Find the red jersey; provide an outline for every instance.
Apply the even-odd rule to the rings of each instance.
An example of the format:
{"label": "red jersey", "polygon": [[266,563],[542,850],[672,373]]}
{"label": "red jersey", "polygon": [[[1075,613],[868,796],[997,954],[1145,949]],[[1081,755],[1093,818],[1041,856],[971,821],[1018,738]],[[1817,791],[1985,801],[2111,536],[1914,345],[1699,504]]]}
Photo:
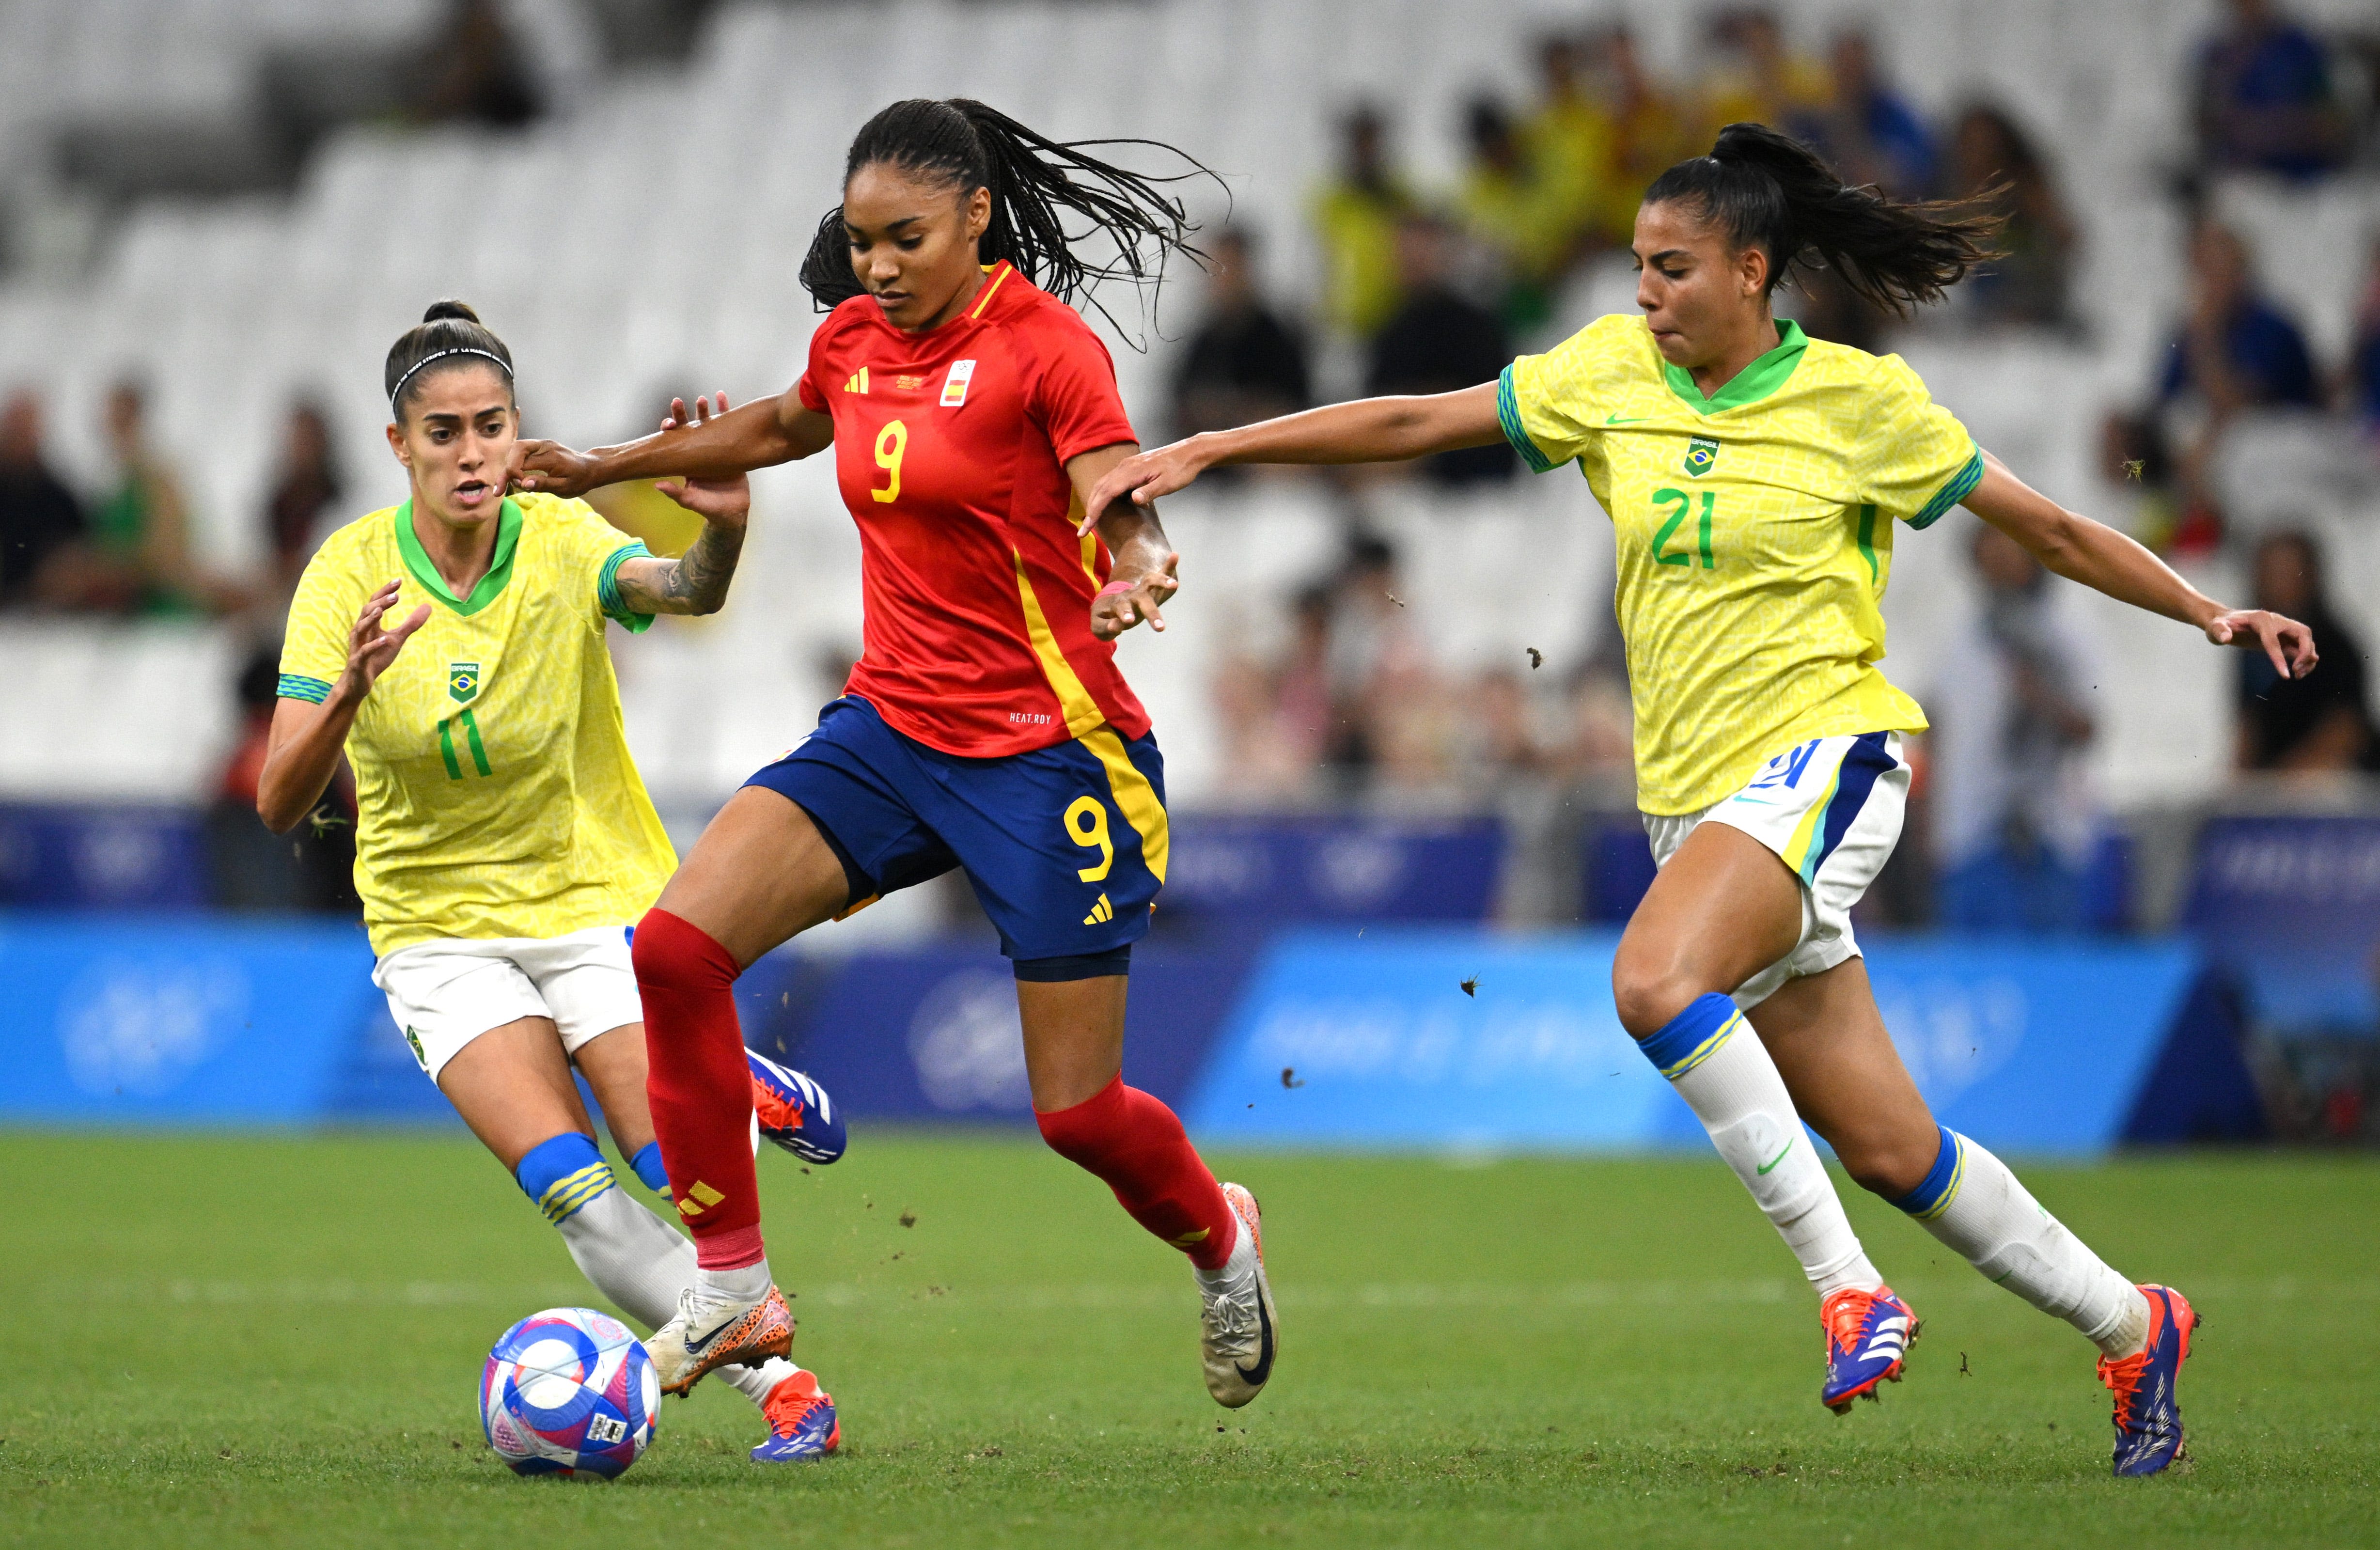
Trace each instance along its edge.
{"label": "red jersey", "polygon": [[1000,262],[959,317],[921,334],[896,330],[865,295],[841,303],[817,329],[798,391],[805,406],[832,418],[839,488],[863,540],[864,651],[847,684],[899,732],[940,751],[965,757],[1004,757],[1051,746],[1106,723],[1129,740],[1149,731],[1148,716],[1114,663],[1114,646],[1091,635],[1088,609],[1112,562],[1096,536],[1075,537],[1079,513],[1063,464],[1083,453],[1137,439],[1124,413],[1108,351],[1075,311]]}

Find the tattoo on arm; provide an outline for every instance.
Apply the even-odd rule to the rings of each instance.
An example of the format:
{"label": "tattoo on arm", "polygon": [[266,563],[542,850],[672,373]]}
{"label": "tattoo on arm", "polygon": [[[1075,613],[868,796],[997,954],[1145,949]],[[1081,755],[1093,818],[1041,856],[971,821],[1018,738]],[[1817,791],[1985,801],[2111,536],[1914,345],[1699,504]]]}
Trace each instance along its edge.
{"label": "tattoo on arm", "polygon": [[622,600],[634,612],[702,615],[716,612],[723,604],[739,558],[744,537],[742,531],[707,524],[694,544],[677,560],[638,559],[622,564],[615,580]]}

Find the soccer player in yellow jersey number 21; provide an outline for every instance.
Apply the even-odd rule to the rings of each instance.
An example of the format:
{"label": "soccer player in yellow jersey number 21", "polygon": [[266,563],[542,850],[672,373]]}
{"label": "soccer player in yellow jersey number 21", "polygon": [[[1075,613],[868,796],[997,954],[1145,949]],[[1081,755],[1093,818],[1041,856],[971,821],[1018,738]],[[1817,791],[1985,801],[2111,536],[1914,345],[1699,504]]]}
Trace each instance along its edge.
{"label": "soccer player in yellow jersey number 21", "polygon": [[1546,355],[1520,357],[1495,381],[1437,396],[1362,400],[1192,439],[1130,458],[1107,474],[1086,506],[1094,519],[1115,499],[1156,500],[1218,464],[1373,462],[1507,441],[1539,473],[1577,461],[1617,534],[1616,605],[1632,673],[1639,803],[1660,870],[1617,949],[1612,986],[1620,1021],[1698,1117],[1819,1291],[1828,1360],[1821,1399],[1840,1413],[1900,1373],[1919,1319],[1871,1265],[1802,1128],[1806,1119],[1861,1184],[1897,1205],[1988,1278],[2092,1338],[2115,1404],[2117,1473],[2155,1473],[2181,1454],[2175,1385],[2196,1317],[2179,1291],[2127,1281],[2042,1209],[1998,1157],[1936,1121],[1899,1059],[1875,1006],[1849,913],[1894,848],[1910,776],[1900,734],[1925,727],[1923,711],[1878,670],[1896,523],[1920,531],[1962,503],[2063,576],[2268,656],[2284,677],[2311,670],[2315,647],[2302,624],[2210,601],[2130,539],[2046,500],[1981,449],[1901,360],[1812,340],[1771,312],[1771,292],[1799,265],[1825,264],[1874,302],[1895,309],[1935,298],[1988,257],[1992,223],[1958,208],[1902,205],[1844,185],[1805,147],[1764,127],[1739,123],[1651,185],[1634,222],[1641,317],[1601,318]]}
{"label": "soccer player in yellow jersey number 21", "polygon": [[[750,500],[746,479],[685,480],[661,488],[706,524],[683,558],[657,560],[577,500],[505,493],[505,473],[519,430],[509,350],[460,302],[439,302],[391,348],[385,369],[392,450],[409,473],[410,498],[333,532],[308,565],[292,602],[259,813],[275,832],[287,831],[319,803],[344,750],[355,772],[359,810],[356,878],[377,961],[373,976],[422,1069],[555,1226],[589,1280],[631,1315],[655,1326],[670,1319],[697,1266],[687,1239],[620,1188],[597,1147],[571,1069],[587,1077],[622,1155],[647,1186],[667,1194],[647,1096],[643,1016],[626,936],[675,867],[675,856],[629,756],[606,639],[606,620],[642,631],[658,612],[709,613],[722,605],[739,556]],[[756,1459],[812,1458],[835,1447],[835,1411],[816,1380],[779,1354],[729,1372],[771,1425]],[[749,1056],[757,1109],[789,1148],[823,1162],[841,1153],[840,1121],[808,1078]],[[693,418],[725,410],[699,399]]]}

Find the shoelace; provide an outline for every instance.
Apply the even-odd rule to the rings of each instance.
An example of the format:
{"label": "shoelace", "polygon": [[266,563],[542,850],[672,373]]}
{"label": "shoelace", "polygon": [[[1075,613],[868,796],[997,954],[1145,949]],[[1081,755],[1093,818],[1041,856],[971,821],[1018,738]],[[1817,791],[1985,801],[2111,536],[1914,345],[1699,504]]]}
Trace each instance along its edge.
{"label": "shoelace", "polygon": [[2103,1384],[2112,1391],[2114,1398],[2114,1421],[2118,1428],[2129,1431],[2141,1381],[2148,1365],[2148,1350],[2116,1362],[2102,1356],[2098,1363],[2098,1373]]}
{"label": "shoelace", "polygon": [[789,1435],[798,1429],[815,1411],[827,1402],[820,1394],[798,1395],[783,1402],[772,1401],[768,1410],[767,1419],[774,1434],[781,1435]]}
{"label": "shoelace", "polygon": [[1251,1271],[1234,1281],[1230,1281],[1211,1290],[1201,1287],[1209,1325],[1220,1334],[1225,1336],[1242,1336],[1256,1332],[1260,1326],[1257,1310],[1257,1296],[1255,1274]]}
{"label": "shoelace", "polygon": [[1873,1294],[1852,1290],[1832,1301],[1826,1312],[1828,1332],[1832,1345],[1847,1353],[1855,1353],[1866,1321],[1875,1302]]}

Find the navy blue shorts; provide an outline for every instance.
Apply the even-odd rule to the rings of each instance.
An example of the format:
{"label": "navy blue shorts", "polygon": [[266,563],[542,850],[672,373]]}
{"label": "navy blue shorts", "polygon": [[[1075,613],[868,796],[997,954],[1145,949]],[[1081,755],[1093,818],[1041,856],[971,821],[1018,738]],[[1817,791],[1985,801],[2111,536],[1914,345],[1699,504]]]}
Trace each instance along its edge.
{"label": "navy blue shorts", "polygon": [[824,707],[817,730],[787,755],[747,781],[777,792],[804,808],[843,860],[852,883],[851,908],[962,867],[1021,977],[1080,978],[1088,973],[1035,973],[1035,961],[1111,960],[1107,973],[1121,973],[1131,944],[1144,935],[1165,872],[1169,843],[1161,758],[1152,733],[1129,742],[1105,725],[1057,745],[1005,757],[964,757],[940,752],[895,732],[862,697],[848,695]]}

